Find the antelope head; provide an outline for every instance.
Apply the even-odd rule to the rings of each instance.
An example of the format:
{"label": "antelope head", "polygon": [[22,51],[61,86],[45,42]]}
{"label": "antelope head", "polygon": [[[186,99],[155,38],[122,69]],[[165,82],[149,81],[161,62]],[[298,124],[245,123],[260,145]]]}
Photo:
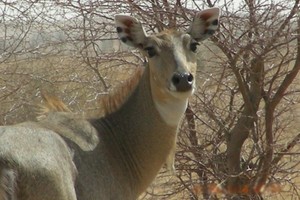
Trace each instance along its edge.
{"label": "antelope head", "polygon": [[149,64],[150,76],[151,90],[155,103],[160,107],[171,101],[184,101],[186,109],[187,98],[192,95],[195,89],[195,76],[197,65],[197,50],[199,43],[213,35],[219,24],[219,8],[210,8],[196,13],[192,22],[188,30],[185,32],[174,30],[167,30],[154,35],[147,35],[142,26],[141,22],[131,16],[123,15],[119,15],[115,16],[116,29],[119,37],[122,42],[130,46],[138,48],[148,59]]}

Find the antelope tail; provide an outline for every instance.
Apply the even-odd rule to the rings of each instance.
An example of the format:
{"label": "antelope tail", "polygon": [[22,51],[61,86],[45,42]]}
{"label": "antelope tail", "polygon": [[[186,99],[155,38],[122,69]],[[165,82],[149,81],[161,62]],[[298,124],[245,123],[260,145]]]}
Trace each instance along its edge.
{"label": "antelope tail", "polygon": [[43,103],[38,105],[37,112],[36,110],[37,118],[38,120],[42,119],[50,113],[53,112],[72,112],[64,102],[57,97],[55,96],[49,95],[45,93],[42,93],[41,96],[43,100]]}
{"label": "antelope tail", "polygon": [[78,145],[82,150],[86,151],[90,151],[94,149],[97,145],[99,141],[98,135],[96,130],[87,120],[73,112],[57,97],[48,95],[49,94],[42,93],[42,96],[44,103],[39,106],[37,114],[38,114],[37,119],[39,125],[45,128],[52,130],[58,134],[69,139]]}

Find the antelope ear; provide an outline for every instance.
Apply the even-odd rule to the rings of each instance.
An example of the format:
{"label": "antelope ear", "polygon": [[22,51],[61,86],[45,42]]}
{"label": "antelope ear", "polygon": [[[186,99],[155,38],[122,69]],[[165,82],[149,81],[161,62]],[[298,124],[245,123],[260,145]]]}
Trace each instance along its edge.
{"label": "antelope ear", "polygon": [[197,41],[201,41],[206,39],[213,35],[217,28],[218,28],[219,22],[219,15],[220,11],[219,8],[211,8],[209,9],[208,9],[197,12],[188,30],[188,33]]}
{"label": "antelope ear", "polygon": [[124,15],[116,15],[115,18],[115,24],[118,35],[121,41],[126,44],[130,46],[141,48],[142,48],[144,43],[145,43],[147,37],[142,25],[137,19],[130,16]]}

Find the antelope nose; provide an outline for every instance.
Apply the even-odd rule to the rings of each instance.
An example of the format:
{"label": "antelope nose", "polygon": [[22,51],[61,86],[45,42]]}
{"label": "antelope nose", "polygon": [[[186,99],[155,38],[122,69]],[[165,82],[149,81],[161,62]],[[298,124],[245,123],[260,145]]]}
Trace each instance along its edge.
{"label": "antelope nose", "polygon": [[190,73],[174,73],[173,77],[172,78],[172,82],[175,87],[176,87],[177,91],[184,92],[191,90],[192,88],[194,78],[192,74]]}

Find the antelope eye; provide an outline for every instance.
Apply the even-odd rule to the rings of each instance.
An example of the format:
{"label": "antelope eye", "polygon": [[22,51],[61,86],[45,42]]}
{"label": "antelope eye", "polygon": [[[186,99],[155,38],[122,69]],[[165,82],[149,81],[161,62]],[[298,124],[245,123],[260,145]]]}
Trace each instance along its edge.
{"label": "antelope eye", "polygon": [[149,58],[150,58],[156,55],[156,51],[154,47],[152,46],[148,47],[147,47],[143,50],[147,51]]}
{"label": "antelope eye", "polygon": [[197,49],[197,48],[199,44],[198,42],[192,42],[190,45],[190,50],[195,53],[196,53]]}

